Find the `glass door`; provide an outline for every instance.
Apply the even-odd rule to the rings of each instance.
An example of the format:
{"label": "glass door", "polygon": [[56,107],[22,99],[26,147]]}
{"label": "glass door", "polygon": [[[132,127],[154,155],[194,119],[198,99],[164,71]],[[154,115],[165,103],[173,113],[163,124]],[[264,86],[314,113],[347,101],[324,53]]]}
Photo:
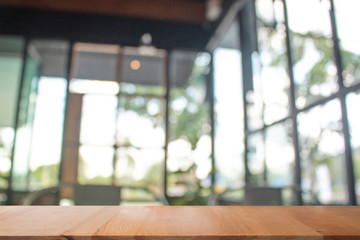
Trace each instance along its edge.
{"label": "glass door", "polygon": [[[121,48],[115,45],[75,43],[72,59],[71,79],[69,87],[69,94],[65,134],[67,135],[63,150],[63,168],[62,181],[72,183],[106,185],[114,185],[151,188],[160,190],[162,186],[165,151],[165,66],[166,52],[158,49],[153,52],[141,52],[141,48]],[[69,168],[76,170],[69,173]]]}

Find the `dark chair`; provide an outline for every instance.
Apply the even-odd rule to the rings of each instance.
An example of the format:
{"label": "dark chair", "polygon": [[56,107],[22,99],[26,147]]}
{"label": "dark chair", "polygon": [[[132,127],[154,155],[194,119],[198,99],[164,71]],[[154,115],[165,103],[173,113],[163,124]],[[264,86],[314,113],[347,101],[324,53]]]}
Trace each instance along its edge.
{"label": "dark chair", "polygon": [[246,187],[245,190],[245,197],[244,204],[247,205],[283,205],[282,192],[282,188],[268,187]]}
{"label": "dark chair", "polygon": [[[148,189],[144,187],[126,186],[117,186],[95,185],[66,184],[60,184],[60,185],[31,192],[26,195],[22,200],[22,205],[59,205],[60,195],[60,191],[65,191],[70,189],[72,192],[72,200],[74,205],[119,205],[123,202],[124,203],[141,204],[143,203],[148,204],[152,201],[164,205],[168,205],[167,199],[160,194],[156,194]],[[122,197],[121,190],[133,190],[142,191],[151,197],[151,199],[123,199]],[[46,201],[41,201],[42,199],[46,199]]]}
{"label": "dark chair", "polygon": [[283,205],[282,192],[283,188],[270,187],[266,186],[247,186],[240,189],[227,189],[224,193],[213,195],[209,202],[209,205]]}
{"label": "dark chair", "polygon": [[89,185],[80,185],[76,184],[74,187],[74,193],[73,200],[75,205],[119,205],[121,199],[120,194],[121,196],[121,188],[116,186]]}

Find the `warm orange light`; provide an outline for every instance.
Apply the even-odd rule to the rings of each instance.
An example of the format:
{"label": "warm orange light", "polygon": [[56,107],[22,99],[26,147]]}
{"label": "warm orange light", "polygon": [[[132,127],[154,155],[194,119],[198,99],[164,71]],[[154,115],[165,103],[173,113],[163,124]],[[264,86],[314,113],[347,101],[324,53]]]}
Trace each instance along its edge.
{"label": "warm orange light", "polygon": [[130,65],[131,69],[136,70],[138,70],[141,66],[141,65],[140,61],[136,60],[132,60],[134,61],[131,61]]}

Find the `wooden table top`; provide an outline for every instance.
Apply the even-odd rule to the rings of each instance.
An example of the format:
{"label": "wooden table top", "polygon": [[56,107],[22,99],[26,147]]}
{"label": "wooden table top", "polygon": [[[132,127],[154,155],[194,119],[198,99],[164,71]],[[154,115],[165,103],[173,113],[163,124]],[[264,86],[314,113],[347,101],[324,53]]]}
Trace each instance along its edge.
{"label": "wooden table top", "polygon": [[92,239],[111,240],[198,240],[238,240],[243,239],[290,240],[294,239],[309,240],[325,239],[348,240],[360,240],[360,207],[353,206],[333,207],[314,206],[310,207],[281,206],[211,206],[207,207],[195,206],[183,206],[179,207],[165,206],[138,207],[132,206],[114,206],[108,207],[82,206],[70,207],[48,206],[2,206],[0,210],[0,240],[6,239],[29,240],[88,240]]}

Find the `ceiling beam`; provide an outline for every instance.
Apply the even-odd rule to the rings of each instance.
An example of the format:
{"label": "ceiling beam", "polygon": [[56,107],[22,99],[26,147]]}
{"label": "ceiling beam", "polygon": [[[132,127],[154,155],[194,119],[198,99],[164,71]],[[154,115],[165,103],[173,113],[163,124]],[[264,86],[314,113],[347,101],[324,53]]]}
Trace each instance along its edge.
{"label": "ceiling beam", "polygon": [[152,19],[135,18],[120,16],[113,16],[85,13],[80,13],[61,11],[53,11],[27,8],[5,7],[0,5],[0,34],[25,36],[31,39],[66,39],[75,42],[102,43],[107,44],[117,44],[123,46],[139,46],[141,37],[145,33],[150,33],[152,36],[152,45],[158,48],[170,50],[175,49],[203,50],[209,38],[211,33],[201,25],[179,22],[164,21]]}
{"label": "ceiling beam", "polygon": [[46,0],[0,0],[0,5],[5,6],[38,9],[74,12],[93,13],[116,16],[122,16],[146,18],[158,20],[203,24],[206,20],[206,9],[204,0],[124,0]]}

